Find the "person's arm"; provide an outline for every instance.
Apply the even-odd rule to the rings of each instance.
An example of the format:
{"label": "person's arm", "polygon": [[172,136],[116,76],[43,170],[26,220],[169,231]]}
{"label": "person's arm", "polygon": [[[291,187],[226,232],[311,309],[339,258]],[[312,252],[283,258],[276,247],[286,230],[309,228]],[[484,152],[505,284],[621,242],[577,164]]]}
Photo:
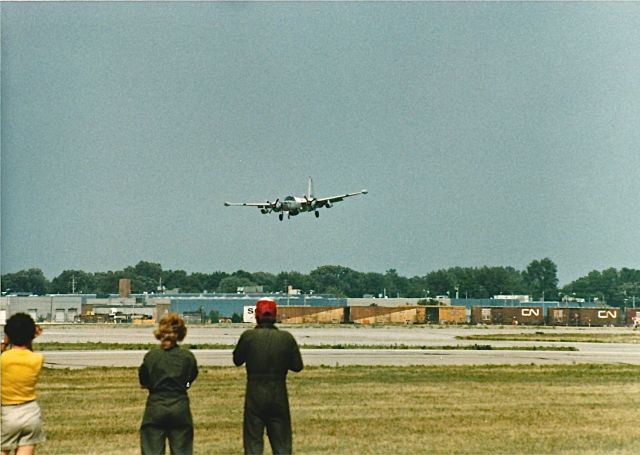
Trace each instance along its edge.
{"label": "person's arm", "polygon": [[190,387],[191,385],[195,380],[198,376],[199,372],[197,362],[194,355],[192,354],[191,353],[192,359],[192,366],[191,370],[190,379],[187,387]]}
{"label": "person's arm", "polygon": [[245,334],[243,333],[234,349],[233,354],[233,361],[236,366],[240,366],[245,363],[246,359],[246,349]]}
{"label": "person's arm", "polygon": [[149,372],[146,363],[146,354],[142,364],[139,368],[138,372],[139,382],[142,388],[149,388],[149,380],[150,382]]}
{"label": "person's arm", "polygon": [[295,338],[291,337],[292,340],[291,355],[289,368],[291,371],[298,372],[302,370],[304,366],[299,348]]}

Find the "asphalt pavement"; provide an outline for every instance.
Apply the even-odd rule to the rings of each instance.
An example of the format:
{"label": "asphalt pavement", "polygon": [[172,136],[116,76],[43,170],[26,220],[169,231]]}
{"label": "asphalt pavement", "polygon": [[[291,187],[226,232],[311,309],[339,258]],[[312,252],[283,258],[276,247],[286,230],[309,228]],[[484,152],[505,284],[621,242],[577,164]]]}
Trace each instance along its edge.
{"label": "asphalt pavement", "polygon": [[[285,326],[281,329],[290,331],[302,347],[302,354],[306,365],[342,366],[347,365],[416,365],[551,364],[602,363],[640,365],[640,350],[638,345],[621,343],[538,342],[513,341],[482,341],[460,340],[456,336],[497,333],[519,333],[535,331],[568,332],[630,333],[630,328],[560,328],[490,327],[390,326],[374,327],[351,326],[311,327]],[[155,343],[152,326],[84,325],[50,325],[44,327],[43,335],[36,341],[45,342],[74,342],[99,341],[109,343]],[[44,351],[46,366],[62,368],[77,368],[99,366],[112,366],[133,367],[141,364],[145,351],[125,350],[94,350],[90,351]],[[238,324],[225,326],[190,326],[184,344],[216,343],[234,345],[243,331],[252,326]],[[193,349],[200,366],[232,366],[231,349],[213,350]],[[426,346],[430,349],[304,349],[304,345],[382,345]],[[438,347],[477,344],[493,346],[491,350],[438,349]],[[578,351],[554,350],[533,350],[533,346],[574,346]],[[505,350],[500,347],[523,347],[526,350]]]}

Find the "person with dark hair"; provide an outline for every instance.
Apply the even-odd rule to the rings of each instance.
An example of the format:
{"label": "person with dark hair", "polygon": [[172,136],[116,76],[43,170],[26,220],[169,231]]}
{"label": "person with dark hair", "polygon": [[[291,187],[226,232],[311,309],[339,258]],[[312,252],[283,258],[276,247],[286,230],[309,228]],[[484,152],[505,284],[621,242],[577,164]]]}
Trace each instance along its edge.
{"label": "person with dark hair", "polygon": [[1,445],[2,455],[8,455],[12,450],[17,455],[33,455],[36,445],[45,441],[40,407],[37,403],[35,389],[44,361],[43,355],[32,352],[32,340],[41,333],[41,329],[27,313],[16,313],[7,320],[4,329],[4,337],[1,348],[2,352],[0,357],[1,379]]}
{"label": "person with dark hair", "polygon": [[289,370],[299,373],[303,368],[303,363],[297,342],[289,332],[280,330],[275,326],[277,311],[276,302],[272,299],[259,299],[256,304],[257,327],[243,332],[233,352],[233,360],[236,367],[246,363],[247,380],[244,409],[243,432],[244,454],[263,454],[264,444],[263,440],[265,428],[274,455],[292,454],[292,431],[286,379]]}
{"label": "person with dark hair", "polygon": [[139,368],[139,381],[142,387],[149,390],[148,396],[140,430],[142,455],[165,453],[165,440],[169,441],[170,454],[188,455],[193,453],[193,440],[194,436],[192,416],[187,392],[198,375],[198,369],[195,357],[189,350],[181,349],[177,343],[185,338],[187,331],[183,318],[174,313],[168,313],[161,318],[158,326],[154,331],[154,335],[160,342],[160,348],[151,349],[145,356],[142,364]]}

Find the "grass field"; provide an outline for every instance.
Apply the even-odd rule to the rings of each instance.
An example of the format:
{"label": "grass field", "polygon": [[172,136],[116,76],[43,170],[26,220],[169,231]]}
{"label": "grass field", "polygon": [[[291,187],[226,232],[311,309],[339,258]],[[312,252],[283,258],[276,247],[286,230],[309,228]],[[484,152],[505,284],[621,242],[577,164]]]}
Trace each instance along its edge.
{"label": "grass field", "polygon": [[[625,365],[568,365],[530,366],[373,367],[313,367],[288,377],[294,430],[294,452],[303,454],[640,454],[640,427],[636,424],[640,411],[640,367]],[[138,454],[138,429],[147,392],[137,387],[137,370],[130,368],[92,368],[77,370],[44,369],[38,388],[40,404],[43,410],[48,441],[38,448],[38,454]],[[196,430],[195,443],[196,454],[242,454],[241,430],[245,375],[243,368],[203,368],[190,393]]]}
{"label": "grass field", "polygon": [[[489,350],[493,349],[506,350],[520,350],[577,351],[576,347],[562,346],[501,346],[497,348],[485,344],[461,345],[421,345],[395,344],[353,344],[301,344],[300,347],[306,349],[392,349],[405,350],[409,349],[432,350]],[[103,350],[147,350],[156,347],[158,343],[116,343],[94,342],[47,342],[33,344],[34,350],[39,351],[63,351],[78,350],[82,351]],[[212,350],[233,349],[235,344],[222,344],[203,343],[199,344],[185,344],[184,347],[191,350]]]}

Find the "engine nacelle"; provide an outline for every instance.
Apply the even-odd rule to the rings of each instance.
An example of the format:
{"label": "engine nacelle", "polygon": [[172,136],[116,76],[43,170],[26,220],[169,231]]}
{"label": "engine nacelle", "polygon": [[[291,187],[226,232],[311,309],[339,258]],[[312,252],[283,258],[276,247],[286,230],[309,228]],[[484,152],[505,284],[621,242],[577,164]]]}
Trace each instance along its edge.
{"label": "engine nacelle", "polygon": [[268,214],[269,212],[269,210],[264,208],[263,208],[259,211],[263,214]]}

